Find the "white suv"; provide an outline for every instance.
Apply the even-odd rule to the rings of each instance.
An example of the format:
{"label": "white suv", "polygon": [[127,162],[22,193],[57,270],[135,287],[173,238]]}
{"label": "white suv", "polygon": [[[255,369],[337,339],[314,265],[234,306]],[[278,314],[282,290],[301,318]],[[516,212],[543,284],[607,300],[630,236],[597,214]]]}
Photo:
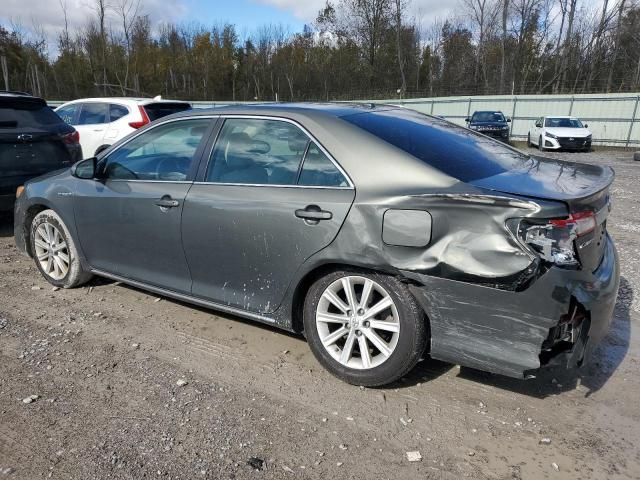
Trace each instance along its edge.
{"label": "white suv", "polygon": [[136,98],[117,98],[95,98],[75,100],[64,104],[55,109],[58,115],[67,123],[75,127],[79,134],[84,158],[93,157],[117,141],[139,128],[159,118],[178,112],[190,109],[191,105],[186,102],[170,100],[164,100],[158,97],[152,99]]}

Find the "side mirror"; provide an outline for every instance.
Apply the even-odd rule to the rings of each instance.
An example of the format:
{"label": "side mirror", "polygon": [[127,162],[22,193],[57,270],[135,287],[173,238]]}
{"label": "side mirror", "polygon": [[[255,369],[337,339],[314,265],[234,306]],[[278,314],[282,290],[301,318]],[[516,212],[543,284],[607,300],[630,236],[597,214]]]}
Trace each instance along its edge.
{"label": "side mirror", "polygon": [[536,124],[535,122],[535,126],[538,128],[541,128],[542,126],[542,124],[538,122]]}
{"label": "side mirror", "polygon": [[588,128],[588,124],[584,124],[584,128]]}
{"label": "side mirror", "polygon": [[512,121],[510,117],[507,117],[506,121],[508,122],[506,123],[511,123],[511,121]]}
{"label": "side mirror", "polygon": [[465,122],[468,123],[470,123],[470,118],[465,118]]}
{"label": "side mirror", "polygon": [[97,161],[96,157],[93,157],[80,161],[71,166],[71,175],[77,178],[82,179],[92,179],[96,178],[97,168]]}

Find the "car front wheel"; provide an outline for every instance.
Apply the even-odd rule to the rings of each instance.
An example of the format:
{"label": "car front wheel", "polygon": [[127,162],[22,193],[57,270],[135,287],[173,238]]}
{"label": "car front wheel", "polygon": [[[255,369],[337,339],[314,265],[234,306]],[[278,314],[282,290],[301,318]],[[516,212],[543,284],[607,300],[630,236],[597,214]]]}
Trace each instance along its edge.
{"label": "car front wheel", "polygon": [[334,272],[321,278],[312,285],[306,297],[304,309],[304,321],[305,333],[312,351],[321,364],[337,377],[351,384],[367,386],[381,386],[392,382],[403,376],[415,366],[425,351],[427,339],[427,325],[422,311],[404,284],[394,277],[385,275],[343,270]]}
{"label": "car front wheel", "polygon": [[544,151],[545,149],[543,142],[543,138],[541,135],[539,138],[538,144],[538,148],[540,151]]}
{"label": "car front wheel", "polygon": [[52,210],[44,210],[35,216],[31,225],[30,238],[34,260],[38,269],[48,282],[55,286],[65,288],[71,288],[79,286],[87,282],[93,276],[88,272],[84,271],[80,262],[75,244],[67,228],[59,215]]}

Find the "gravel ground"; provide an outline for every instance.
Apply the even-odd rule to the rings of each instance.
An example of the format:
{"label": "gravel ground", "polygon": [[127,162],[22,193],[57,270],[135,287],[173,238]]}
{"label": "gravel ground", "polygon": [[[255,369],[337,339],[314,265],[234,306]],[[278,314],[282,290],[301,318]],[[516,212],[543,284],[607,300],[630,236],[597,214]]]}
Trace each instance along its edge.
{"label": "gravel ground", "polygon": [[[396,385],[385,389],[366,389],[349,386],[333,378],[320,367],[301,338],[238,319],[164,299],[112,282],[96,279],[88,286],[77,290],[55,290],[43,280],[30,260],[19,255],[13,244],[10,218],[0,220],[0,477],[27,479],[44,478],[82,479],[129,478],[273,478],[568,479],[640,479],[639,337],[636,327],[640,319],[640,268],[640,166],[628,152],[594,152],[587,154],[560,153],[547,155],[613,166],[618,171],[613,193],[615,203],[609,228],[619,247],[623,278],[612,330],[589,366],[576,373],[550,374],[525,382],[427,360]],[[406,452],[420,451],[421,461],[409,462]]]}

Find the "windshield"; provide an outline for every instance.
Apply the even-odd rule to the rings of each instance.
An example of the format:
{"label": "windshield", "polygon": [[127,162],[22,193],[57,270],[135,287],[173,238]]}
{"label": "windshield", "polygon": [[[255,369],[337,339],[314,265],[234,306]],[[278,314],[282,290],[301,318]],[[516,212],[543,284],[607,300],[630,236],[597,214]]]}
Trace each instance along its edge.
{"label": "windshield", "polygon": [[11,129],[20,128],[36,128],[49,125],[54,125],[62,123],[60,117],[49,107],[44,102],[28,101],[7,101],[0,104],[0,128],[7,128]]}
{"label": "windshield", "polygon": [[573,128],[583,128],[583,125],[580,120],[573,118],[545,118],[545,127],[552,127]]}
{"label": "windshield", "polygon": [[471,122],[505,122],[504,115],[500,112],[475,112],[471,118]]}
{"label": "windshield", "polygon": [[531,161],[529,157],[499,142],[457,125],[405,109],[397,109],[346,115],[342,119],[374,135],[444,173],[461,181],[468,182],[500,174],[524,166]]}

